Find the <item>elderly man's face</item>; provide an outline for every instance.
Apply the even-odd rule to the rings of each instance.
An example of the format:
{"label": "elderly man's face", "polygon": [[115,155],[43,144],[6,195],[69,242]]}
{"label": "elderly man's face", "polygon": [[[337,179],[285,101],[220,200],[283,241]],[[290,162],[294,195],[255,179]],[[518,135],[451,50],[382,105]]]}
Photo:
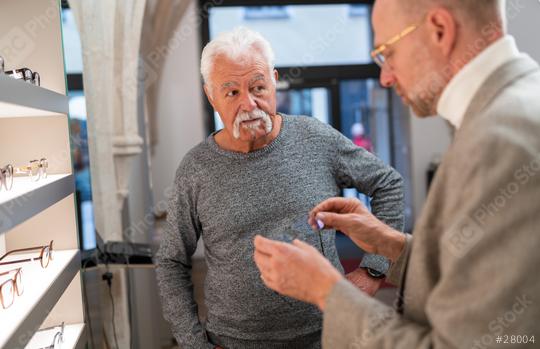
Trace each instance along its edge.
{"label": "elderly man's face", "polygon": [[437,54],[431,50],[423,22],[414,22],[413,16],[406,15],[403,6],[399,4],[399,0],[377,0],[374,5],[372,22],[375,36],[374,40],[375,46],[385,43],[411,25],[419,25],[418,29],[404,37],[396,43],[388,47],[384,52],[386,63],[381,71],[380,80],[382,86],[395,89],[397,94],[401,97],[404,104],[411,106],[416,115],[422,117],[436,114],[436,102],[442,89],[435,67],[437,66]]}
{"label": "elderly man's face", "polygon": [[[210,85],[205,87],[206,92],[213,107],[219,114],[224,124],[225,131],[229,133],[234,139],[242,141],[254,141],[269,134],[274,126],[272,120],[276,113],[276,93],[275,86],[270,75],[270,70],[262,56],[256,52],[251,55],[238,60],[233,60],[223,55],[215,58],[210,80]],[[274,76],[277,80],[277,72]]]}

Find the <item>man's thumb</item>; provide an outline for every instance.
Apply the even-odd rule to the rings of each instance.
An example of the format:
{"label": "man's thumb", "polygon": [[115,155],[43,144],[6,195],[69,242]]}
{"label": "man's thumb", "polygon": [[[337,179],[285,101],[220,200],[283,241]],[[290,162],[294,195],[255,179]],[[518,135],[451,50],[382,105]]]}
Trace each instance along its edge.
{"label": "man's thumb", "polygon": [[320,220],[324,225],[324,228],[328,228],[339,229],[343,220],[343,218],[340,214],[329,212],[320,212],[316,214],[316,219]]}

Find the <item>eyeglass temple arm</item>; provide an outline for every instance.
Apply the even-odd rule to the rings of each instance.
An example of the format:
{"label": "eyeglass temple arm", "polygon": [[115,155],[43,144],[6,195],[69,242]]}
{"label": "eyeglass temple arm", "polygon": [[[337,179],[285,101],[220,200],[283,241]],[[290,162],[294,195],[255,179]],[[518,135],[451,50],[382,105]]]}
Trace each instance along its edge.
{"label": "eyeglass temple arm", "polygon": [[21,263],[26,262],[30,262],[36,260],[40,260],[44,258],[41,255],[40,257],[24,259],[21,259],[12,261],[4,262],[0,262],[0,265],[7,265]]}
{"label": "eyeglass temple arm", "polygon": [[0,261],[9,255],[14,253],[30,251],[43,249],[45,247],[43,246],[37,246],[39,247],[34,247],[19,249],[12,250],[6,253],[2,256],[0,257]]}

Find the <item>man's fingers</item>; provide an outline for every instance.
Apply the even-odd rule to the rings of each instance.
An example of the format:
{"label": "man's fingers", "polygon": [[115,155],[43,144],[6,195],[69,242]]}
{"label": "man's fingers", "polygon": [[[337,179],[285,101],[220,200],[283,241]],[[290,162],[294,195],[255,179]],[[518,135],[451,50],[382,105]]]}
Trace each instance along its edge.
{"label": "man's fingers", "polygon": [[266,286],[270,288],[272,288],[273,283],[271,279],[269,277],[264,275],[265,274],[261,274],[261,279]]}
{"label": "man's fingers", "polygon": [[255,251],[254,256],[254,260],[258,267],[265,266],[269,265],[271,256],[268,255],[257,251]]}
{"label": "man's fingers", "polygon": [[314,218],[317,213],[320,212],[324,211],[333,212],[340,212],[346,207],[347,203],[347,199],[334,197],[335,198],[330,198],[323,201],[317,205],[311,210],[310,214],[310,218]]}
{"label": "man's fingers", "polygon": [[300,240],[296,239],[294,241],[293,239],[292,245],[296,246],[297,247],[302,250],[309,250],[314,249],[312,246]]}
{"label": "man's fingers", "polygon": [[262,280],[270,280],[272,275],[273,271],[271,264],[271,257],[268,256],[260,253],[255,252],[254,256],[254,260],[256,265],[260,272]]}
{"label": "man's fingers", "polygon": [[259,235],[257,235],[254,240],[255,250],[268,255],[276,254],[276,252],[283,252],[284,248],[286,244],[282,242],[269,239],[263,237]]}
{"label": "man's fingers", "polygon": [[[343,231],[347,224],[350,219],[351,214],[343,214],[328,212],[320,212],[314,217],[319,220],[323,223],[325,228],[329,228]],[[344,233],[348,233],[344,231]]]}

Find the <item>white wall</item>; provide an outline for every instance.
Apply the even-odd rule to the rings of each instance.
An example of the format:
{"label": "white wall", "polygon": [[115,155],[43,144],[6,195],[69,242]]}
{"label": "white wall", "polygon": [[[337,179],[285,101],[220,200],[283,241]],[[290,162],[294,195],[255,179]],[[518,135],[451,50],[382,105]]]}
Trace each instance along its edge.
{"label": "white wall", "polygon": [[536,0],[507,0],[507,20],[509,33],[515,37],[520,50],[528,54],[539,63],[540,61],[540,42],[539,38],[540,28],[540,1]]}
{"label": "white wall", "polygon": [[[185,17],[192,18],[196,15],[196,2],[193,0],[180,26],[191,26],[191,35],[186,35],[182,43],[172,50],[165,62],[164,77],[161,83],[157,114],[158,126],[158,142],[154,150],[151,169],[154,199],[156,206],[165,199],[165,191],[173,182],[176,170],[183,156],[194,146],[203,140],[205,136],[204,123],[204,116],[202,98],[202,88],[199,76],[200,39],[199,28],[193,26],[193,21],[186,21]],[[185,33],[181,27],[179,32]]]}

